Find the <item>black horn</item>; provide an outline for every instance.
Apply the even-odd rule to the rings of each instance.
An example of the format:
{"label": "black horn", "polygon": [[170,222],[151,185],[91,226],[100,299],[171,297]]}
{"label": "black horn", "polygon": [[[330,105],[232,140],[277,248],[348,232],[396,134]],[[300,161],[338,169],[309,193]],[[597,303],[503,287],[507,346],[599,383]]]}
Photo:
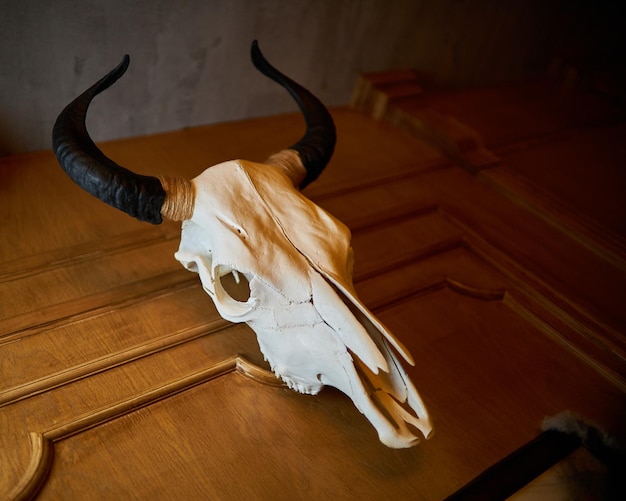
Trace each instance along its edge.
{"label": "black horn", "polygon": [[[127,54],[118,66],[69,104],[59,115],[53,129],[53,150],[60,164],[71,179],[88,192],[108,204],[142,221],[158,224],[163,220],[162,211],[169,219],[182,220],[191,216],[193,203],[182,212],[170,210],[172,205],[177,205],[178,196],[166,200],[167,194],[161,180],[155,177],[139,175],[119,165],[104,155],[91,139],[87,131],[85,122],[87,110],[93,98],[116,82],[127,70],[130,59]],[[306,135],[289,149],[296,151],[306,171],[306,175],[299,187],[304,187],[317,178],[329,161],[333,152],[336,138],[333,120],[325,106],[311,93],[273,67],[264,57],[254,40],[251,50],[253,63],[261,72],[284,87],[296,101],[304,115],[306,123]],[[186,199],[193,200],[193,186],[184,189],[188,192]]]}
{"label": "black horn", "polygon": [[336,133],[333,119],[324,104],[309,91],[273,67],[265,58],[259,48],[256,40],[252,42],[251,55],[253,63],[259,71],[285,88],[295,100],[304,115],[306,126],[305,135],[295,144],[288,149],[297,151],[306,171],[306,176],[300,185],[301,189],[316,179],[327,165],[333,153],[336,140]]}
{"label": "black horn", "polygon": [[104,155],[91,139],[87,131],[85,123],[87,109],[95,96],[109,87],[125,73],[129,65],[130,59],[127,54],[118,66],[69,104],[59,115],[53,129],[53,150],[60,164],[71,179],[88,192],[108,204],[142,221],[158,224],[162,222],[161,210],[166,194],[159,179],[155,177],[139,175],[119,165]]}

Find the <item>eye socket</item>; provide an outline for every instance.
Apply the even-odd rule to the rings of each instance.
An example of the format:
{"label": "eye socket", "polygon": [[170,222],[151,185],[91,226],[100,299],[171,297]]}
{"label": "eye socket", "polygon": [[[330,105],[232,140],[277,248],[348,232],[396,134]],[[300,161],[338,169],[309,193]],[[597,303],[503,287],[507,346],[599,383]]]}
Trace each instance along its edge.
{"label": "eye socket", "polygon": [[228,273],[219,277],[220,284],[225,292],[233,299],[238,302],[246,302],[250,297],[250,289],[249,282],[245,275],[236,271],[238,270],[233,270]]}

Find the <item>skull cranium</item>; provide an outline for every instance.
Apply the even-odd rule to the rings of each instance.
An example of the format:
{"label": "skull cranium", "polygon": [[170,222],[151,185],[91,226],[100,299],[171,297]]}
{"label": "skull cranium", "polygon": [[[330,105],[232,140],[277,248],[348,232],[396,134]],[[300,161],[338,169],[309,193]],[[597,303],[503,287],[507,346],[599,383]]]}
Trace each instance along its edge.
{"label": "skull cranium", "polygon": [[[352,253],[349,230],[346,226],[302,195],[299,189],[316,178],[331,158],[335,140],[334,124],[325,107],[309,92],[271,66],[263,57],[255,41],[252,48],[253,63],[265,74],[285,87],[297,101],[307,120],[307,133],[297,144],[262,163],[234,159],[211,167],[191,181],[179,181],[179,189],[173,190],[171,180],[140,176],[121,167],[103,155],[89,138],[84,125],[87,108],[93,97],[116,81],[126,70],[128,59],[71,103],[60,115],[54,130],[54,149],[63,168],[81,186],[102,200],[142,220],[158,223],[164,217],[183,220],[180,247],[175,256],[188,270],[198,273],[204,289],[213,300],[221,316],[232,322],[246,322],[256,333],[260,349],[274,372],[290,387],[303,393],[316,394],[326,385],[334,386],[346,394],[375,427],[382,442],[391,447],[409,447],[418,442],[421,434],[428,438],[432,431],[427,411],[396,355],[394,349],[409,363],[414,363],[407,350],[358,299],[352,283]],[[180,208],[180,197],[185,198],[184,209]]]}

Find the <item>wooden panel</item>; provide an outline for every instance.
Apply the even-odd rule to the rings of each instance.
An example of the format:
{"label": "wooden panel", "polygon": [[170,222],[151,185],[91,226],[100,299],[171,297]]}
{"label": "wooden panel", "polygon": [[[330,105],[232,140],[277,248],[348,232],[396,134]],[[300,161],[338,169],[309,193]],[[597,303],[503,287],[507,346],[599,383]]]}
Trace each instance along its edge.
{"label": "wooden panel", "polygon": [[[434,187],[446,202],[448,212],[470,232],[474,233],[514,261],[504,266],[509,270],[520,264],[518,272],[528,277],[533,274],[534,289],[550,288],[545,293],[585,324],[591,322],[604,350],[624,358],[624,330],[626,326],[622,299],[626,293],[626,243],[623,226],[625,215],[623,202],[624,178],[621,171],[623,125],[619,107],[606,96],[589,92],[583,93],[556,81],[540,80],[505,86],[443,92],[431,92],[395,99],[392,94],[385,100],[390,82],[377,88],[374,101],[382,99],[387,105],[382,117],[428,142],[459,166],[476,175],[477,183],[458,178],[452,184],[447,180]],[[364,86],[359,83],[354,101],[366,112],[376,116],[376,105],[359,103],[358,94]],[[510,202],[505,203],[494,194],[498,192]],[[419,84],[419,78],[414,76],[414,85]]]}
{"label": "wooden panel", "polygon": [[[49,153],[6,160],[1,172],[18,187],[0,200],[2,212],[17,215],[1,231],[21,235],[15,247],[4,246],[0,292],[0,498],[39,495],[39,499],[151,497],[156,499],[223,498],[380,498],[441,499],[535,435],[543,417],[569,408],[615,433],[624,433],[626,374],[622,339],[611,326],[624,321],[618,300],[603,303],[607,286],[624,287],[623,274],[552,226],[450,162],[438,152],[407,133],[350,110],[333,110],[341,138],[335,159],[323,177],[306,192],[351,227],[356,258],[355,283],[361,298],[413,352],[417,364],[408,370],[433,416],[436,432],[434,438],[410,450],[391,450],[379,443],[375,431],[345,396],[331,388],[312,398],[286,389],[267,369],[250,329],[222,321],[195,276],[181,269],[172,256],[177,240],[177,225],[154,227],[133,222],[67,184],[60,202],[54,184],[66,185]],[[133,168],[145,152],[153,169],[172,172],[172,152],[181,149],[182,173],[189,175],[208,159],[216,161],[236,155],[257,159],[287,143],[301,122],[294,115],[203,128],[106,144],[107,152]],[[89,208],[60,217],[79,202]],[[19,165],[34,166],[45,174],[41,178]],[[573,266],[580,266],[581,277],[569,277]],[[241,147],[247,133],[254,139]]]}
{"label": "wooden panel", "polygon": [[[582,218],[590,226],[595,226],[598,235],[610,239],[609,233],[614,233],[615,239],[626,236],[626,205],[623,201],[623,195],[626,191],[626,177],[623,172],[623,160],[626,154],[626,126],[622,123],[613,123],[590,128],[568,131],[557,136],[548,141],[544,140],[535,145],[521,144],[510,146],[497,153],[506,163],[507,169],[527,180],[532,186],[576,211],[576,218]],[[499,175],[497,168],[491,175],[497,180]],[[606,235],[601,234],[604,227]]]}
{"label": "wooden panel", "polygon": [[[57,423],[47,429],[40,419],[29,419],[29,424],[49,441],[55,455],[50,480],[42,492],[43,499],[63,498],[70,492],[85,492],[94,498],[116,497],[123,492],[161,493],[163,499],[176,495],[251,495],[257,499],[284,494],[283,475],[299,479],[297,486],[307,486],[312,499],[330,491],[377,496],[426,494],[431,499],[440,498],[531,437],[543,416],[567,408],[583,412],[590,418],[617,427],[624,418],[620,391],[607,385],[592,368],[561,350],[560,346],[517,313],[522,309],[502,286],[502,280],[464,249],[457,249],[414,264],[414,275],[401,268],[397,274],[405,278],[394,286],[412,292],[390,306],[376,308],[382,320],[399,333],[419,361],[411,373],[435,415],[438,435],[429,442],[409,451],[389,451],[378,443],[374,432],[345,398],[330,389],[317,397],[300,396],[285,389],[273,390],[234,375],[235,363],[226,358],[224,365],[212,366],[209,358],[188,369],[181,381],[143,390],[132,384],[124,401],[124,387],[116,382],[113,402],[101,407],[62,395],[57,402],[69,407],[78,419]],[[359,283],[359,290],[372,306],[387,301],[383,278]],[[50,405],[50,399],[41,397],[12,406],[11,414],[41,416]],[[167,351],[169,359],[193,361],[197,346]],[[162,358],[156,365],[171,377],[172,372]],[[205,349],[215,350],[216,343],[204,338]],[[155,401],[159,403],[132,413],[133,408]],[[346,467],[348,457],[364,458]],[[250,479],[250,484],[232,481],[242,476]],[[154,483],[160,476],[170,480],[164,485]],[[420,271],[429,278],[413,280]],[[91,428],[102,419],[106,424]],[[446,478],[435,474],[446,470]]]}

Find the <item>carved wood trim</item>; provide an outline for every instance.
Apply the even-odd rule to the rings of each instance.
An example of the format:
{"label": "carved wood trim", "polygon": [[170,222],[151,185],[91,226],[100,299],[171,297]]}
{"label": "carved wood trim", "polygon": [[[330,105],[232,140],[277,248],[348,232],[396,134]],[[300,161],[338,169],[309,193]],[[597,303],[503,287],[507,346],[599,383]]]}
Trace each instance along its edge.
{"label": "carved wood trim", "polygon": [[[621,335],[571,299],[559,293],[525,268],[490,244],[459,218],[443,207],[440,212],[461,228],[465,236],[462,245],[470,253],[503,276],[512,286],[505,296],[507,306],[515,305],[514,310],[527,320],[533,320],[533,324],[541,327],[541,330],[594,368],[611,382],[620,388],[626,390],[626,346]],[[510,298],[515,295],[515,302]],[[553,324],[559,326],[554,329]]]}
{"label": "carved wood trim", "polygon": [[458,293],[479,299],[490,301],[501,300],[505,298],[506,291],[504,288],[496,289],[488,289],[472,286],[447,276],[446,282],[446,286],[451,290]]}
{"label": "carved wood trim", "polygon": [[351,217],[347,223],[353,235],[362,232],[370,231],[392,224],[397,224],[410,219],[422,217],[439,213],[439,206],[435,204],[430,204],[417,207],[413,203],[412,205],[400,206],[391,209],[378,212],[373,216],[368,214],[366,217]]}
{"label": "carved wood trim", "polygon": [[42,432],[33,432],[29,433],[30,447],[30,460],[28,466],[21,479],[8,496],[8,500],[19,500],[32,499],[44,485],[54,457],[54,444],[63,440],[121,417],[209,381],[236,372],[260,384],[282,387],[282,382],[278,382],[272,373],[257,366],[243,357],[237,355],[205,369],[191,374],[139,394],[133,397],[83,415]]}
{"label": "carved wood trim", "polygon": [[42,272],[75,265],[81,262],[89,262],[104,255],[113,255],[144,247],[178,239],[180,230],[164,224],[163,229],[152,229],[124,234],[103,240],[95,240],[90,242],[21,258],[16,260],[0,263],[0,284],[21,279],[38,274]]}
{"label": "carved wood trim", "polygon": [[230,322],[219,318],[219,319],[163,336],[153,340],[120,352],[110,354],[47,376],[0,392],[0,407],[11,404],[17,401],[34,396],[64,385],[148,356],[201,337],[207,336],[230,326]]}
{"label": "carved wood trim", "polygon": [[442,157],[441,160],[435,164],[417,169],[415,163],[413,163],[394,169],[390,174],[388,170],[383,170],[376,176],[369,176],[359,179],[352,179],[348,182],[336,182],[330,186],[319,187],[316,185],[312,185],[306,189],[305,194],[317,203],[324,200],[339,197],[344,197],[356,192],[379,187],[386,184],[413,179],[428,175],[438,171],[454,169],[455,165]]}
{"label": "carved wood trim", "polygon": [[3,332],[0,336],[0,346],[48,330],[79,321],[105,312],[109,312],[128,307],[138,302],[171,294],[197,285],[196,277],[182,270],[163,274],[137,282],[128,284],[75,300],[54,304],[37,310],[35,315],[31,312],[25,313],[4,319],[0,322]]}
{"label": "carved wood trim", "polygon": [[463,243],[462,239],[453,238],[448,240],[436,243],[425,247],[417,251],[407,252],[398,258],[388,262],[385,266],[378,266],[369,269],[364,268],[354,275],[354,281],[355,283],[381,275],[415,262],[425,260],[432,256],[453,250],[462,247]]}
{"label": "carved wood trim", "polygon": [[32,499],[43,486],[50,470],[53,458],[53,446],[52,442],[40,433],[33,432],[28,435],[30,443],[30,460],[26,470],[23,476],[18,483],[8,495],[7,499],[10,500],[20,501]]}
{"label": "carved wood trim", "polygon": [[477,177],[515,203],[521,206],[553,227],[566,234],[575,241],[621,270],[626,270],[626,239],[610,230],[599,225],[585,214],[560,201],[540,187],[505,166],[501,166],[498,170],[480,172]]}
{"label": "carved wood trim", "polygon": [[508,294],[505,298],[505,304],[519,316],[531,325],[537,328],[547,336],[590,365],[599,373],[626,394],[626,378],[623,373],[620,373],[620,368],[623,369],[623,363],[616,366],[607,358],[595,356],[596,355],[588,345],[584,344],[578,339],[573,339],[565,334],[563,329],[557,329],[553,327],[537,314],[530,310],[514,297]]}

